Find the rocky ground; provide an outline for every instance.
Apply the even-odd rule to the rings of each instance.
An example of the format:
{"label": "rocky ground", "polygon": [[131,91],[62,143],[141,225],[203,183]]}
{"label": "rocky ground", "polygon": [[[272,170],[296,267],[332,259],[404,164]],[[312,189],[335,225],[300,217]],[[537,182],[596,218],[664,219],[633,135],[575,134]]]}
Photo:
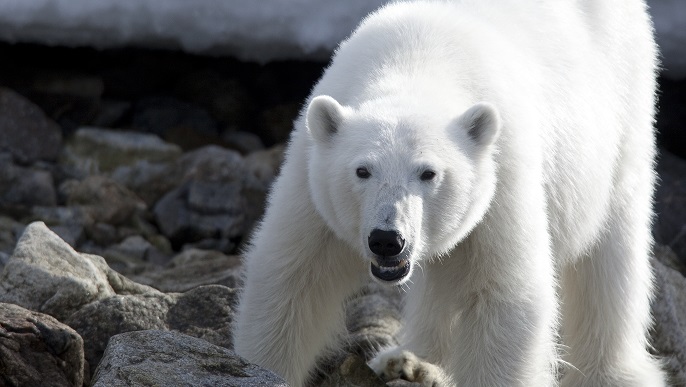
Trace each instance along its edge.
{"label": "rocky ground", "polygon": [[[262,212],[265,196],[283,158],[283,145],[303,99],[323,69],[324,63],[284,62],[262,66],[221,58],[196,57],[172,52],[133,50],[99,52],[91,50],[0,45],[0,198],[0,304],[0,386],[72,386],[205,385],[222,386],[285,385],[276,375],[244,362],[232,353],[231,325],[241,263],[238,252]],[[680,129],[685,121],[683,83],[664,81],[659,122],[662,151],[658,168],[662,182],[657,192],[655,236],[658,242],[654,262],[659,290],[654,305],[656,324],[652,337],[655,351],[664,356],[677,385],[686,385],[686,264],[686,152]],[[343,351],[324,360],[318,386],[384,386],[363,363],[377,347],[395,342],[402,292],[371,285],[348,305],[348,332]]]}

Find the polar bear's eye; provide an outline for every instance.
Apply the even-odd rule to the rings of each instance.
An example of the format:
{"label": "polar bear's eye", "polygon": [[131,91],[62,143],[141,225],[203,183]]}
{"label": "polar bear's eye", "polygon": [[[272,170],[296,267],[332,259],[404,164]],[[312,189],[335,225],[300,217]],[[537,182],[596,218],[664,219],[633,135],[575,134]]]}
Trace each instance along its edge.
{"label": "polar bear's eye", "polygon": [[361,167],[360,167],[356,169],[356,174],[359,178],[366,179],[370,177],[371,175],[367,168]]}
{"label": "polar bear's eye", "polygon": [[420,179],[423,181],[427,181],[431,180],[435,178],[436,174],[435,172],[430,170],[426,170],[421,174]]}

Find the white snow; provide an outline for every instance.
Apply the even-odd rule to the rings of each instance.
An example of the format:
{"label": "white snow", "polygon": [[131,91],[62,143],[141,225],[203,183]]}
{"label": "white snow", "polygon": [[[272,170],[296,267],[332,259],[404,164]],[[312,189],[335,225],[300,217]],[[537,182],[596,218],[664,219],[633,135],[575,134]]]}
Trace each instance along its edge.
{"label": "white snow", "polygon": [[[128,46],[180,49],[188,52],[235,56],[241,59],[263,62],[279,59],[326,59],[341,39],[346,37],[365,14],[390,0],[0,0],[0,40],[8,42],[33,42],[51,45],[82,46],[105,48]],[[658,41],[663,51],[663,64],[671,78],[686,78],[686,0],[648,0],[655,19]]]}

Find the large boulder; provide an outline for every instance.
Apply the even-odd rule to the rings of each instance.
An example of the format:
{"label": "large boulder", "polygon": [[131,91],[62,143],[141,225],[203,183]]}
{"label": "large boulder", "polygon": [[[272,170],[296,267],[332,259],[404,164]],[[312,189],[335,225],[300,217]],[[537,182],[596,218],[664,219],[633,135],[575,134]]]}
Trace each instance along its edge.
{"label": "large boulder", "polygon": [[157,292],[155,289],[135,283],[110,268],[102,257],[77,252],[52,231],[42,222],[34,222],[28,226],[19,240],[13,253],[0,276],[0,302],[13,303],[34,311],[45,313],[63,321],[87,304],[119,294],[137,294]]}

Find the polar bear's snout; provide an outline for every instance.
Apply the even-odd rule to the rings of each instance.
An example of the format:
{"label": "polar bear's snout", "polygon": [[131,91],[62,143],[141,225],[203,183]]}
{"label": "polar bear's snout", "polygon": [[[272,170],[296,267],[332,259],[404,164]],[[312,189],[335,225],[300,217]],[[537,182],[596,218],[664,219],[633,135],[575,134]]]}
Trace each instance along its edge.
{"label": "polar bear's snout", "polygon": [[385,283],[397,284],[402,282],[411,272],[411,264],[409,260],[403,252],[405,248],[405,240],[398,231],[373,229],[368,238],[368,246],[374,256],[371,260],[371,273],[374,278]]}
{"label": "polar bear's snout", "polygon": [[392,258],[398,256],[403,250],[405,245],[405,241],[400,234],[400,233],[394,230],[386,230],[374,229],[370,234],[368,240],[368,244],[371,251],[377,256],[387,258]]}

